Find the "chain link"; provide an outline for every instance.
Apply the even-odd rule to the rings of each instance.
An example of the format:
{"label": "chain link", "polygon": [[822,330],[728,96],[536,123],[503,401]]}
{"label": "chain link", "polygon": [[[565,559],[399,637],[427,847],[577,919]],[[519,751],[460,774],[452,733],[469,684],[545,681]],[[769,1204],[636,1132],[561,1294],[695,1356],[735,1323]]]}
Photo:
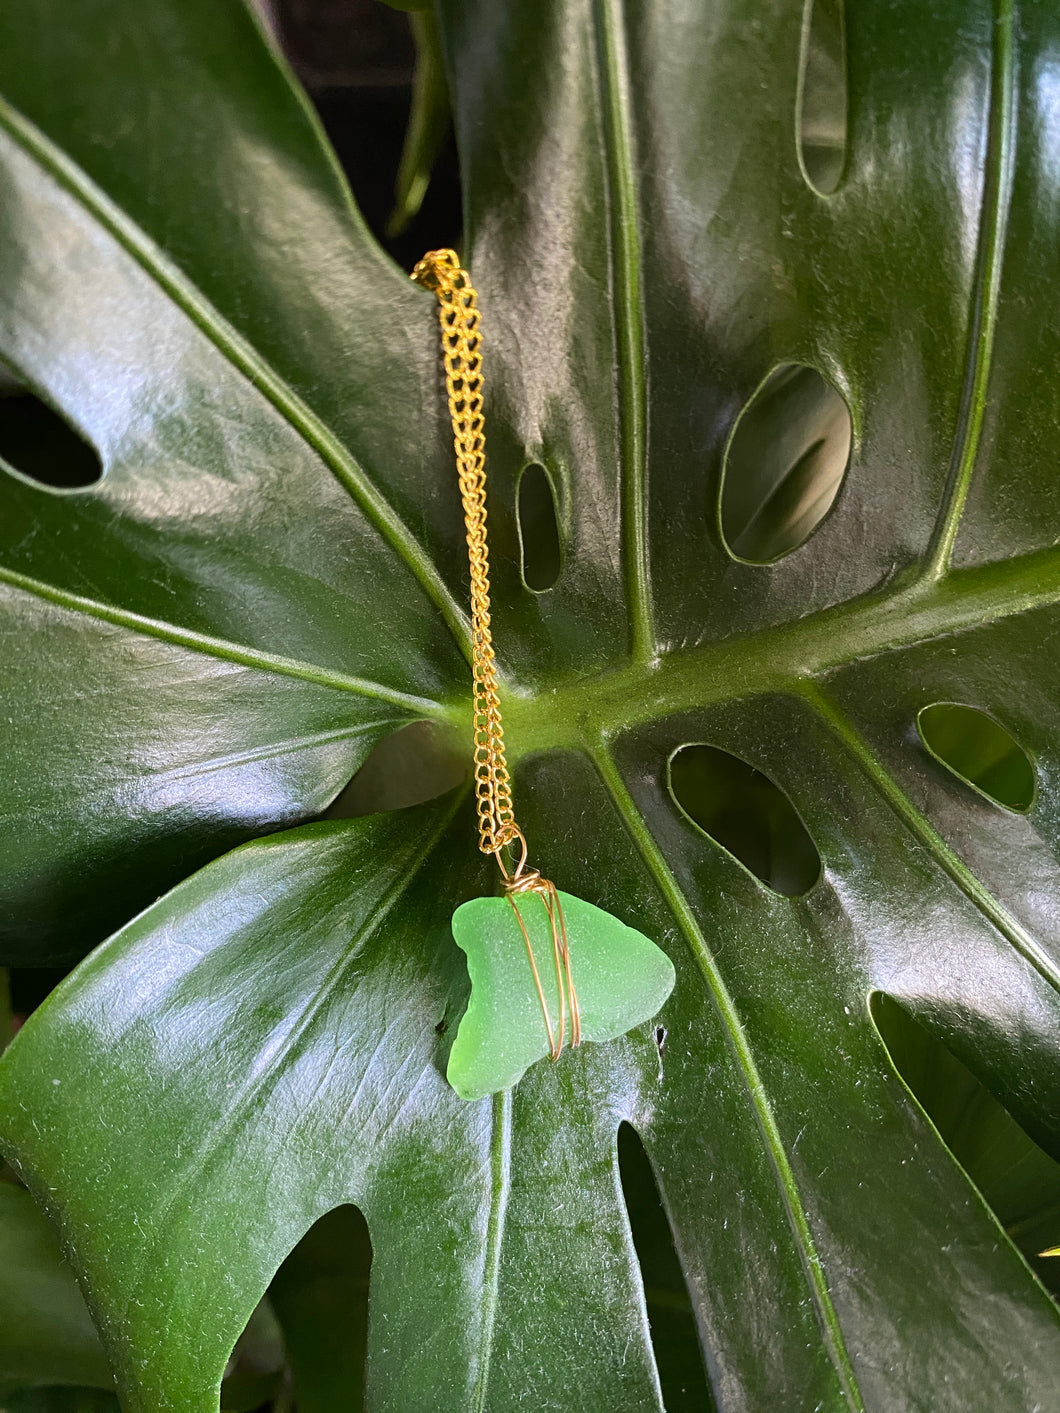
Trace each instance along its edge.
{"label": "chain link", "polygon": [[448,402],[453,431],[459,486],[464,510],[470,571],[470,593],[473,693],[474,762],[480,850],[496,856],[510,843],[521,842],[525,854],[525,841],[514,819],[509,771],[506,763],[495,656],[490,627],[489,565],[486,523],[486,487],[482,344],[477,295],[454,250],[444,249],[427,253],[413,270],[412,279],[435,293],[438,298]]}

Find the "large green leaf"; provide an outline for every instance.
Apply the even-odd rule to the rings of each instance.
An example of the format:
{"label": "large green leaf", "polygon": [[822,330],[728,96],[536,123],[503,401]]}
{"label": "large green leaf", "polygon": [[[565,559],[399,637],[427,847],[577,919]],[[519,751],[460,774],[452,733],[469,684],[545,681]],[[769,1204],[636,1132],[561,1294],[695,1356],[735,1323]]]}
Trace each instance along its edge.
{"label": "large green leaf", "polygon": [[[846,174],[825,200],[798,164],[800,8],[780,0],[556,1],[532,5],[442,4],[441,20],[468,199],[468,251],[487,320],[495,608],[521,819],[549,876],[665,944],[679,982],[656,1027],[533,1070],[512,1095],[463,1106],[442,1079],[467,980],[447,927],[454,904],[490,886],[460,799],[392,816],[308,826],[227,854],[174,890],[96,950],[24,1028],[2,1065],[4,1143],[61,1227],[132,1409],[213,1409],[227,1353],[279,1262],[316,1217],[350,1200],[365,1212],[374,1248],[366,1394],[372,1408],[641,1410],[661,1407],[641,1283],[619,1181],[615,1135],[625,1119],[641,1134],[669,1212],[719,1408],[1026,1409],[1054,1401],[1060,1358],[1057,1310],[893,1071],[866,1004],[876,990],[896,998],[1055,1155],[1059,1150],[1057,597],[1055,438],[1060,330],[1050,305],[1057,224],[1056,18],[1045,5],[871,3],[848,14]],[[6,708],[12,724],[3,789],[11,957],[72,955],[228,840],[317,812],[383,734],[413,717],[460,721],[464,708],[461,527],[441,398],[433,305],[371,246],[301,100],[235,0],[87,0],[58,14],[41,0],[0,11],[0,353],[90,435],[108,467],[99,488],[62,496],[10,476],[0,490]],[[844,393],[854,419],[854,456],[836,507],[804,546],[768,566],[734,560],[717,530],[722,455],[741,406],[781,364],[817,367]],[[784,787],[821,854],[823,871],[804,897],[774,894],[692,823],[668,792],[668,760],[688,742],[730,750]],[[989,710],[1034,757],[1038,796],[1027,814],[1005,813],[935,764],[914,733],[918,710],[940,700]],[[522,586],[515,515],[519,471],[538,460],[558,487],[564,571],[547,595]],[[770,484],[770,513],[802,524],[812,445],[796,476]]]}

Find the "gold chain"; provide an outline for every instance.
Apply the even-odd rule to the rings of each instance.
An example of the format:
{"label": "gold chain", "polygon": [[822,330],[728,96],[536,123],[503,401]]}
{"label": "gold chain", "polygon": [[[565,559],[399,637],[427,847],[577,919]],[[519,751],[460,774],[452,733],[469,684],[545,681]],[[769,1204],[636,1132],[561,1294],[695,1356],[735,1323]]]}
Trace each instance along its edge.
{"label": "gold chain", "polygon": [[470,590],[472,649],[474,758],[480,849],[499,858],[501,849],[514,842],[526,843],[514,819],[509,771],[506,764],[495,658],[490,627],[489,566],[486,521],[486,483],[483,402],[482,342],[476,292],[453,250],[430,251],[415,267],[411,278],[435,293],[438,298],[449,409],[452,423],[459,484],[464,509],[471,582]]}
{"label": "gold chain", "polygon": [[[475,784],[481,852],[494,855],[504,876],[505,890],[521,931],[546,1028],[552,1060],[563,1050],[569,1008],[572,1045],[581,1043],[581,1022],[562,907],[555,885],[527,866],[527,843],[514,817],[509,770],[506,762],[495,656],[490,628],[489,565],[487,536],[485,446],[483,399],[482,340],[476,293],[454,250],[444,249],[427,253],[415,267],[411,278],[438,297],[446,381],[459,484],[464,511],[470,569]],[[558,1022],[554,1028],[530,937],[518,903],[519,896],[538,896],[548,917],[558,996]],[[509,844],[519,844],[522,854],[512,873],[506,867],[502,852]]]}

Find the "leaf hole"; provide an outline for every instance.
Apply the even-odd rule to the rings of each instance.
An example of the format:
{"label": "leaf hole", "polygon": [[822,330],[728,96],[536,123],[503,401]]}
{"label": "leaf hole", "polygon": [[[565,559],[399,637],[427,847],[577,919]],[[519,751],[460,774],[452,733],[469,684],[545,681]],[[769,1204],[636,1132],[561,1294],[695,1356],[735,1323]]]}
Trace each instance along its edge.
{"label": "leaf hole", "polygon": [[722,749],[704,744],[686,744],[674,752],[668,764],[668,789],[683,814],[774,892],[789,897],[802,896],[815,885],[821,874],[821,857],[810,835],[787,795],[766,775],[742,759]]}
{"label": "leaf hole", "polygon": [[940,702],[922,708],[917,717],[917,730],[928,752],[953,774],[994,803],[1014,812],[1027,813],[1034,801],[1036,790],[1035,770],[1029,755],[1000,723],[981,709],[961,704]]}
{"label": "leaf hole", "polygon": [[665,1027],[661,1026],[657,1026],[654,1030],[653,1034],[656,1046],[661,1056],[664,1050],[667,1037],[667,1031]]}
{"label": "leaf hole", "polygon": [[947,1148],[975,1185],[1005,1231],[1054,1298],[1060,1296],[1060,1259],[1040,1257],[1039,1253],[1060,1244],[1060,1165],[1027,1134],[1008,1110],[979,1081],[953,1053],[896,1000],[879,991],[870,997],[870,1013],[897,1073],[939,1133]]}
{"label": "leaf hole", "polygon": [[405,726],[385,737],[377,744],[325,813],[324,819],[341,819],[400,809],[427,802],[463,784],[470,776],[467,752],[454,732],[435,723],[420,721]]}
{"label": "leaf hole", "polygon": [[758,565],[769,565],[805,544],[835,503],[848,466],[852,442],[852,421],[845,399],[815,368],[789,363],[775,369],[758,388],[737,418],[723,461],[719,513],[721,534],[727,551],[737,560]]}
{"label": "leaf hole", "polygon": [[82,488],[98,483],[103,475],[102,462],[95,448],[58,412],[29,389],[16,382],[5,379],[0,387],[0,462],[41,484],[58,489]]}
{"label": "leaf hole", "polygon": [[636,1130],[625,1121],[619,1126],[617,1142],[620,1178],[642,1280],[653,1350],[667,1413],[712,1413],[716,1406],[707,1377],[692,1303],[652,1165]]}
{"label": "leaf hole", "polygon": [[520,475],[517,488],[517,519],[521,558],[521,572],[524,585],[535,593],[547,592],[558,580],[562,566],[562,553],[555,492],[551,478],[542,465],[532,462],[524,468]]}
{"label": "leaf hole", "polygon": [[796,107],[796,138],[800,165],[806,181],[817,194],[827,197],[838,188],[846,165],[848,144],[848,103],[844,0],[805,0]]}
{"label": "leaf hole", "polygon": [[269,1297],[283,1333],[294,1388],[295,1406],[306,1413],[354,1413],[363,1408],[369,1309],[369,1289],[373,1252],[367,1223],[357,1206],[347,1203],[323,1215],[305,1234],[283,1262],[269,1288]]}

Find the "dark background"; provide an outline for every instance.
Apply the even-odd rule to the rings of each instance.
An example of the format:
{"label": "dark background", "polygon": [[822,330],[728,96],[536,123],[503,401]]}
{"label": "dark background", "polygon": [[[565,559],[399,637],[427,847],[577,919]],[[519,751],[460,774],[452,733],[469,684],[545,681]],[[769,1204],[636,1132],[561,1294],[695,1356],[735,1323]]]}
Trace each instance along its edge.
{"label": "dark background", "polygon": [[450,131],[441,152],[421,211],[400,236],[389,240],[383,231],[393,206],[395,182],[410,105],[415,52],[409,17],[376,0],[259,0],[259,6],[272,26],[297,75],[315,105],[368,224],[379,241],[400,264],[409,270],[427,249],[459,244],[461,221],[459,176],[455,145]]}

